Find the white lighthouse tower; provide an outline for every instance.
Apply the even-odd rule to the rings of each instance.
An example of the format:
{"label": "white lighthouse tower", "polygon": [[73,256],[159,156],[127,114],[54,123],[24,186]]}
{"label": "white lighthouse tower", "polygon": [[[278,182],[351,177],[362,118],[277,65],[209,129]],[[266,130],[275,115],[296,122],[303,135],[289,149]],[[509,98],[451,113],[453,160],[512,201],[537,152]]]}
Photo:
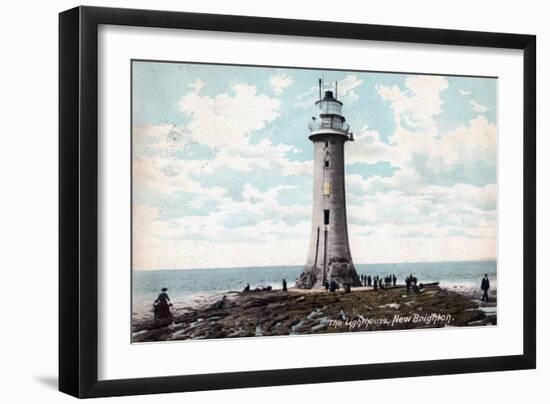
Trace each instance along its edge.
{"label": "white lighthouse tower", "polygon": [[297,282],[297,287],[304,288],[322,287],[326,282],[336,281],[341,284],[347,283],[353,286],[361,285],[359,278],[355,270],[350,251],[347,226],[344,160],[344,146],[347,141],[353,141],[353,135],[350,131],[342,112],[342,103],[337,98],[337,82],[334,91],[322,91],[323,83],[319,79],[319,99],[315,104],[317,108],[318,114],[309,125],[310,132],[309,139],[313,142],[314,154],[314,169],[313,202],[311,235],[309,252],[307,262],[304,269]]}

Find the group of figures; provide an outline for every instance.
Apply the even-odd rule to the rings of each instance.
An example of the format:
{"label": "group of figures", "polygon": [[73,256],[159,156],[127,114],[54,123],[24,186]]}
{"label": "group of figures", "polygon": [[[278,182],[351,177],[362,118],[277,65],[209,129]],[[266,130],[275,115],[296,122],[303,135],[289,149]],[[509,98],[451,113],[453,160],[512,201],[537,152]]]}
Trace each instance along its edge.
{"label": "group of figures", "polygon": [[411,289],[415,292],[418,292],[419,290],[419,286],[417,285],[418,281],[416,277],[411,274],[405,279],[405,281],[408,293]]}
{"label": "group of figures", "polygon": [[[334,280],[329,281],[325,281],[324,285],[325,289],[326,290],[332,292],[336,292],[340,287],[339,283]],[[350,285],[346,283],[345,285],[344,283],[344,289],[346,293],[350,293],[351,289]]]}
{"label": "group of figures", "polygon": [[373,287],[374,290],[378,290],[379,288],[383,289],[383,288],[392,286],[396,286],[397,282],[397,278],[395,274],[388,275],[384,277],[377,276],[376,274],[373,278],[369,275],[365,275],[361,274],[360,277],[361,285],[369,287]]}

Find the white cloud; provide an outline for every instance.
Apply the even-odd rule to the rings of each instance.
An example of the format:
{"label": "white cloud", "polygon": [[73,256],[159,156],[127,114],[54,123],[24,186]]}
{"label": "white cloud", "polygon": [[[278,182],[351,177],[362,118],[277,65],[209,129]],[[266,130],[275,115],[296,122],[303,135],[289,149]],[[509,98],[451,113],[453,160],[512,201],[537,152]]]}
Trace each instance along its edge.
{"label": "white cloud", "polygon": [[342,80],[338,81],[338,98],[346,104],[352,104],[356,102],[359,98],[359,97],[354,90],[362,84],[363,80],[358,79],[356,75],[348,75]]}
{"label": "white cloud", "polygon": [[[396,127],[387,144],[381,141],[378,132],[364,128],[356,134],[356,144],[352,144],[347,152],[353,162],[365,162],[388,161],[395,167],[403,169],[414,169],[413,162],[414,158],[421,158],[425,164],[425,168],[435,175],[443,171],[449,172],[459,165],[473,171],[480,160],[486,164],[495,164],[496,154],[496,126],[492,124],[483,116],[479,116],[469,122],[467,126],[461,126],[447,133],[439,133],[435,118],[440,114],[443,103],[440,93],[449,87],[447,80],[439,76],[410,76],[405,81],[407,90],[403,91],[396,86],[391,87],[379,86],[378,92],[382,99],[390,101]],[[398,177],[407,172],[401,170]]]}
{"label": "white cloud", "polygon": [[283,73],[280,73],[270,78],[270,83],[275,94],[277,95],[281,95],[286,88],[293,84],[294,81],[293,81],[292,77],[288,75]]}
{"label": "white cloud", "polygon": [[[203,96],[193,92],[187,94],[180,100],[180,106],[183,111],[191,115],[191,121],[186,128],[193,140],[217,150],[216,157],[204,163],[202,170],[210,173],[222,168],[229,168],[240,171],[249,172],[258,168],[274,168],[279,167],[287,173],[297,173],[304,172],[303,164],[299,162],[292,162],[286,159],[286,154],[295,151],[294,147],[282,144],[274,145],[268,138],[255,143],[250,143],[250,134],[254,131],[260,130],[279,116],[280,101],[258,93],[255,87],[242,84],[238,84],[232,87],[234,94],[219,94],[215,97]],[[290,76],[278,75],[276,82],[281,86],[289,85]]]}
{"label": "white cloud", "polygon": [[[399,169],[391,178],[380,180],[372,180],[381,190],[402,186],[406,188],[412,184],[429,183],[435,180],[430,177],[445,174],[449,175],[459,168],[461,173],[468,176],[477,176],[480,162],[487,166],[496,166],[496,150],[497,134],[496,127],[483,116],[479,116],[469,122],[468,126],[461,126],[440,136],[422,132],[406,133],[398,129],[390,139],[389,144],[381,140],[378,132],[364,127],[355,136],[355,142],[349,144],[346,149],[346,160],[348,164],[359,163],[373,164],[382,161],[388,162],[395,168]],[[414,165],[416,157],[423,161],[425,172],[419,173]],[[379,187],[380,183],[385,183],[386,187]]]}
{"label": "white cloud", "polygon": [[443,102],[439,94],[448,88],[448,82],[444,77],[438,76],[429,76],[419,75],[406,78],[405,83],[407,90],[403,91],[396,86],[389,87],[385,86],[378,86],[378,93],[383,99],[391,102],[391,107],[394,113],[395,122],[399,130],[403,130],[407,132],[420,130],[433,135],[437,130],[434,119],[441,111]]}
{"label": "white cloud", "polygon": [[342,80],[338,81],[338,90],[339,96],[345,97],[346,96],[352,91],[358,87],[363,83],[363,80],[358,79],[356,75],[348,75]]}
{"label": "white cloud", "polygon": [[365,163],[372,164],[381,161],[391,161],[394,157],[395,148],[381,140],[378,132],[374,130],[370,130],[366,127],[365,127],[354,133],[354,142],[349,144],[346,148],[346,163],[350,164],[357,163]]}
{"label": "white cloud", "polygon": [[476,102],[475,100],[471,99],[470,102],[472,110],[479,113],[484,113],[488,111],[489,109],[489,108]]}
{"label": "white cloud", "polygon": [[242,84],[232,86],[233,94],[222,93],[215,96],[202,96],[195,92],[188,93],[182,97],[179,104],[182,111],[190,115],[192,119],[188,126],[195,140],[211,147],[237,147],[248,144],[248,138],[253,131],[262,129],[279,115],[280,102],[276,99],[258,93],[254,86]]}
{"label": "white cloud", "polygon": [[459,164],[469,166],[477,162],[481,161],[492,164],[496,164],[496,149],[497,135],[496,126],[490,122],[483,116],[478,116],[470,121],[468,126],[461,126],[433,140],[427,144],[423,145],[423,151],[430,154],[430,163],[435,171],[448,166]]}
{"label": "white cloud", "polygon": [[317,86],[313,86],[308,90],[303,92],[297,95],[294,99],[294,106],[300,108],[313,108],[315,103],[318,99],[318,95],[319,87]]}

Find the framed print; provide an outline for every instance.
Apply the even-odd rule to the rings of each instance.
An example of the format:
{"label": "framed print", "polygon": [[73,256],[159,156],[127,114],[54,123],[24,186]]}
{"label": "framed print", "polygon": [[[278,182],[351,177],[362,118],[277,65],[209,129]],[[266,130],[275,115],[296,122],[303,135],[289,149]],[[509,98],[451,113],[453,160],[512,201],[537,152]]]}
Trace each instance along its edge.
{"label": "framed print", "polygon": [[522,369],[536,367],[535,321],[535,36],[525,35],[157,11],[80,7],[60,13],[60,370],[60,390],[78,398]]}

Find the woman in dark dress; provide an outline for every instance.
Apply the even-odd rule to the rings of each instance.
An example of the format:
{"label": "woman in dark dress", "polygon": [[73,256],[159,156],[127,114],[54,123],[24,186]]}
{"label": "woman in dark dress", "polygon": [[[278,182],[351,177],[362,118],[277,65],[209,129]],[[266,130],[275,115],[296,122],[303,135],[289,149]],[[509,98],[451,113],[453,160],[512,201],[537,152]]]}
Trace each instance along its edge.
{"label": "woman in dark dress", "polygon": [[167,288],[162,288],[161,292],[155,301],[153,305],[154,309],[154,314],[155,324],[158,324],[164,320],[171,319],[172,315],[170,309],[171,304],[170,299],[166,292],[167,292]]}

